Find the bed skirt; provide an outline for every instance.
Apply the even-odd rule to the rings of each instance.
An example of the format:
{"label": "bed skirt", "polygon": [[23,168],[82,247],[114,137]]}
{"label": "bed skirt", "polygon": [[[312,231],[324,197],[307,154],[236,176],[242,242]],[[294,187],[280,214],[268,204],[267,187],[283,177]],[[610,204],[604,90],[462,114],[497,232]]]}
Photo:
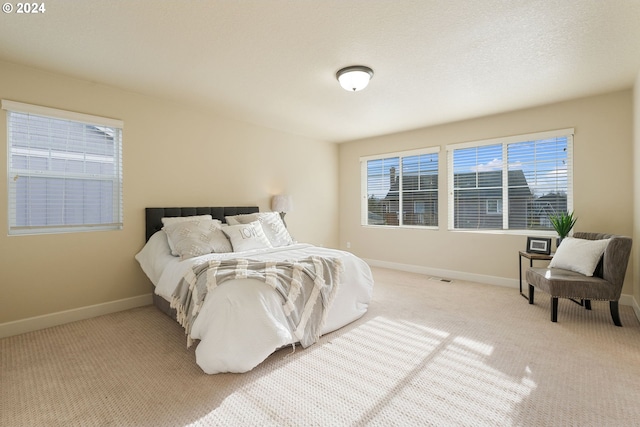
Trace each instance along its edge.
{"label": "bed skirt", "polygon": [[154,293],[153,296],[153,304],[161,311],[169,316],[176,321],[177,318],[177,313],[176,309],[170,307],[170,303],[162,297]]}

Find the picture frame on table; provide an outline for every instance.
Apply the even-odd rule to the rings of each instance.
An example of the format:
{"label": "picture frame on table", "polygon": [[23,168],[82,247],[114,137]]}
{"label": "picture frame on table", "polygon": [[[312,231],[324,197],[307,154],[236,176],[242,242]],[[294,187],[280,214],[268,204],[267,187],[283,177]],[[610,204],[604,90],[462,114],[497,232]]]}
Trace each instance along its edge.
{"label": "picture frame on table", "polygon": [[539,254],[550,255],[551,251],[551,244],[552,238],[531,237],[527,237],[527,241],[526,252]]}

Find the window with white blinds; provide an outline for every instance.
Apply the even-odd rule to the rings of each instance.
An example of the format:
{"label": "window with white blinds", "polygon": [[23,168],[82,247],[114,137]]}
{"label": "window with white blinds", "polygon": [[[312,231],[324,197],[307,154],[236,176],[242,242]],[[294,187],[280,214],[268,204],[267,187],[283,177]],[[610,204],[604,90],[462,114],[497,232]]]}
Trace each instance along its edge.
{"label": "window with white blinds", "polygon": [[122,121],[4,100],[1,108],[7,111],[8,183],[8,211],[10,235],[122,229]]}
{"label": "window with white blinds", "polygon": [[429,149],[366,157],[361,158],[362,204],[362,225],[368,225],[399,226],[438,227],[438,155],[439,147]]}
{"label": "window with white blinds", "polygon": [[452,145],[447,146],[449,195],[448,199],[449,229],[470,230],[554,230],[548,217],[555,213],[572,211],[572,157],[573,129],[562,130]]}

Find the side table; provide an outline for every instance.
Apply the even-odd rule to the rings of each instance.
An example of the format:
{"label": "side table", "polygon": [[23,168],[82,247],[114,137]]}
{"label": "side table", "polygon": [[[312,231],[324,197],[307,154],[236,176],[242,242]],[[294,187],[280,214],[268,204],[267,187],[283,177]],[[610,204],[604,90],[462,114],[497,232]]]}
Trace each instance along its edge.
{"label": "side table", "polygon": [[522,289],[522,258],[529,259],[529,267],[533,267],[533,262],[536,260],[544,261],[548,261],[552,259],[553,254],[546,254],[532,253],[521,250],[519,252],[519,287],[520,295],[524,297],[524,298],[528,300],[528,295],[523,294]]}

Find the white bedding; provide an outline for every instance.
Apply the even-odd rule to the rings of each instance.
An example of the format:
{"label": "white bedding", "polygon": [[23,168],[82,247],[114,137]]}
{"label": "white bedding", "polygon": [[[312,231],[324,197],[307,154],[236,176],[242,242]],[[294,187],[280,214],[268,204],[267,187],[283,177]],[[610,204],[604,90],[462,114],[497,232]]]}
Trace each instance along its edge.
{"label": "white bedding", "polygon": [[[204,304],[192,328],[191,337],[200,340],[196,349],[196,362],[206,373],[243,372],[251,370],[277,349],[296,341],[282,309],[282,299],[276,291],[264,283],[254,279],[236,279],[222,284],[207,294]],[[194,264],[210,259],[246,258],[279,261],[300,259],[315,255],[339,258],[345,266],[336,296],[329,310],[322,334],[328,333],[356,320],[366,312],[373,292],[373,280],[369,266],[351,253],[304,244],[295,244],[283,247],[230,253],[212,254],[181,260],[164,251],[163,244],[168,248],[164,232],[160,231],[153,236],[136,258],[147,275],[156,286],[155,292],[168,301],[182,277]]]}

